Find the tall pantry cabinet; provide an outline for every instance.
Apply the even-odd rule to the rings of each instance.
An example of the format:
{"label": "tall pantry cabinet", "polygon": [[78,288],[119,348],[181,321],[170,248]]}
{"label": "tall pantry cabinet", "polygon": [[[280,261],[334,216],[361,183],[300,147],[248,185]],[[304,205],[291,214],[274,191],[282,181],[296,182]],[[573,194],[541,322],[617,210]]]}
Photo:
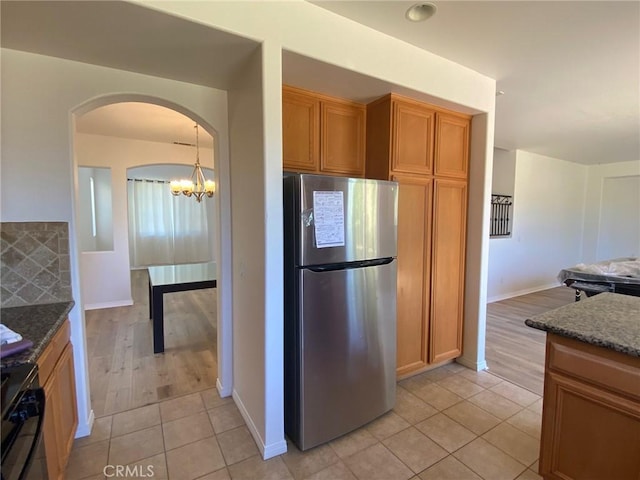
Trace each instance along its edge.
{"label": "tall pantry cabinet", "polygon": [[460,356],[462,352],[462,336],[466,235],[469,135],[470,117],[438,108],[406,98],[391,94],[367,105],[366,178],[396,180],[399,184],[398,219],[397,348],[397,374],[402,375]]}

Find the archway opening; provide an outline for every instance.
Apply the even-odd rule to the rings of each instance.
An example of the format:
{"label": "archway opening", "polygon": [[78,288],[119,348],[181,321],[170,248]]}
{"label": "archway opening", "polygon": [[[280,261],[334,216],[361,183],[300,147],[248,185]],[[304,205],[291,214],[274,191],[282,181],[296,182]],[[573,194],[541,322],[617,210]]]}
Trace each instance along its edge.
{"label": "archway opening", "polygon": [[[76,228],[86,340],[87,363],[92,408],[96,417],[120,412],[185,394],[215,388],[218,375],[217,325],[218,321],[217,290],[211,289],[176,293],[166,297],[164,321],[165,352],[154,355],[153,324],[149,320],[148,266],[215,262],[219,249],[219,211],[215,196],[198,203],[192,198],[171,196],[168,180],[189,176],[196,159],[194,122],[201,126],[198,145],[200,162],[205,169],[207,178],[215,178],[216,132],[195,115],[157,99],[117,97],[83,106],[75,112],[74,157]],[[149,242],[149,228],[136,232],[132,231],[132,194],[141,185],[150,185],[157,196],[165,189],[166,197],[156,197],[140,209],[143,221],[159,227],[155,245],[172,242],[174,246],[154,257],[147,255],[154,244]],[[147,240],[138,246],[139,256],[134,255],[134,235]],[[166,230],[166,225],[179,224],[179,232]],[[181,238],[180,254],[176,255],[175,239]],[[85,190],[83,181],[93,179]],[[140,200],[148,189],[140,189]]]}

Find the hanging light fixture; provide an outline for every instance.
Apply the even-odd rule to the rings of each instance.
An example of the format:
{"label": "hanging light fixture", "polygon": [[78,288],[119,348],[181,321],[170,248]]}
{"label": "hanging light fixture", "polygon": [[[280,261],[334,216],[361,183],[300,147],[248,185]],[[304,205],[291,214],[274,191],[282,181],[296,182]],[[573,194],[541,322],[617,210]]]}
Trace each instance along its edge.
{"label": "hanging light fixture", "polygon": [[212,180],[206,180],[199,161],[199,148],[198,125],[196,122],[195,126],[196,136],[196,162],[190,179],[173,180],[169,183],[171,192],[174,196],[178,196],[182,194],[188,197],[194,196],[197,202],[201,202],[202,196],[212,197],[215,192],[215,182]]}

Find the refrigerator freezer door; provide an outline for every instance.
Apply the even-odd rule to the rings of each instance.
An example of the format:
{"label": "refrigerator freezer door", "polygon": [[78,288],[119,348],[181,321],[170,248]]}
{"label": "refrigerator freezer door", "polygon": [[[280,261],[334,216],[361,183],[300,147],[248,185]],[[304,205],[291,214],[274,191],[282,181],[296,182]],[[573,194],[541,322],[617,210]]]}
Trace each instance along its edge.
{"label": "refrigerator freezer door", "polygon": [[299,175],[300,187],[295,194],[300,196],[296,202],[300,207],[297,221],[300,234],[298,261],[297,265],[304,266],[349,262],[386,257],[395,257],[397,253],[396,237],[397,215],[397,184],[393,182],[374,180],[312,175]]}
{"label": "refrigerator freezer door", "polygon": [[301,290],[301,347],[300,351],[301,369],[300,391],[301,413],[298,444],[304,450],[328,441],[361,426],[393,408],[396,389],[396,322],[396,260],[386,265],[317,273],[307,269],[299,270]]}

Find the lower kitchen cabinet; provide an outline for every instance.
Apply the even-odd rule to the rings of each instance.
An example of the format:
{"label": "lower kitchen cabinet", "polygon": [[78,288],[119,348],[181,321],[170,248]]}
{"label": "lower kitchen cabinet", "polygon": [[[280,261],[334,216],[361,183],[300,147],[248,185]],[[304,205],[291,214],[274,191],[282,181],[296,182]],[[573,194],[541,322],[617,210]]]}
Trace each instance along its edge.
{"label": "lower kitchen cabinet", "polygon": [[539,472],[546,479],[640,479],[640,358],[548,333],[547,344]]}
{"label": "lower kitchen cabinet", "polygon": [[76,404],[75,380],[72,345],[69,339],[69,324],[65,322],[39,357],[38,361],[40,382],[44,389],[46,400],[43,436],[49,480],[63,479],[66,466],[72,447],[78,422]]}

